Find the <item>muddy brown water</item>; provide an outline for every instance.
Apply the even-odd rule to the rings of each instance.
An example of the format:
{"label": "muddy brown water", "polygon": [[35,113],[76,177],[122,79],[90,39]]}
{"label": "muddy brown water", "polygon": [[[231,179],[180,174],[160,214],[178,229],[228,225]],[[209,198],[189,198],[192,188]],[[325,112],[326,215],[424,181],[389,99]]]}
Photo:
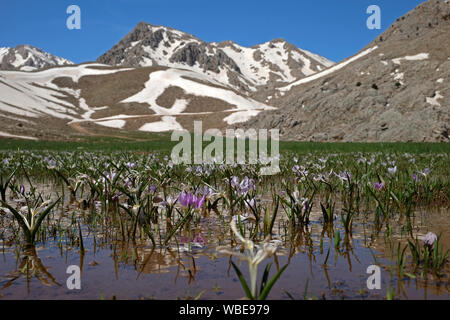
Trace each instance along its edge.
{"label": "muddy brown water", "polygon": [[[222,225],[228,217],[211,214],[202,218],[196,232],[204,236],[206,245],[192,244],[190,251],[186,243],[179,243],[179,249],[174,245],[164,248],[158,246],[154,250],[149,242],[127,243],[108,239],[102,234],[86,234],[84,240],[85,254],[81,255],[78,247],[60,249],[55,241],[36,245],[36,256],[27,257],[13,245],[0,240],[0,299],[187,299],[197,297],[201,299],[239,299],[244,297],[244,292],[230,264],[230,257],[216,251],[218,245],[230,245],[230,230]],[[263,261],[259,267],[259,279],[266,264],[272,262],[271,276],[290,259],[289,265],[269,294],[269,299],[304,299],[306,290],[306,298],[347,299],[385,299],[388,288],[393,287],[396,299],[449,299],[449,279],[450,271],[448,262],[444,271],[444,277],[438,280],[429,275],[428,282],[418,275],[416,279],[405,277],[400,282],[395,268],[390,272],[389,265],[396,265],[395,260],[391,261],[391,251],[385,240],[384,229],[373,238],[372,217],[365,218],[362,214],[355,218],[351,245],[347,247],[341,244],[339,251],[335,250],[331,236],[325,233],[322,250],[319,245],[322,232],[321,214],[317,203],[311,215],[311,222],[308,228],[311,242],[299,233],[294,244],[281,235],[286,218],[281,212],[274,226],[275,237],[283,241],[276,255]],[[432,209],[417,209],[412,222],[414,235],[420,237],[431,231],[437,234],[442,233],[442,243],[446,249],[450,248],[450,235],[449,208]],[[368,290],[366,282],[368,278],[367,267],[377,264],[381,266],[381,290]],[[68,290],[66,283],[68,277],[67,268],[72,265],[81,266],[81,290]],[[402,234],[400,224],[392,220],[394,242],[406,243],[406,235]],[[240,267],[245,277],[249,278],[247,264],[242,260]],[[27,280],[24,258],[33,266]],[[408,257],[406,271],[412,263]],[[324,263],[329,249],[329,256],[325,267]],[[345,233],[340,228],[342,239]]]}

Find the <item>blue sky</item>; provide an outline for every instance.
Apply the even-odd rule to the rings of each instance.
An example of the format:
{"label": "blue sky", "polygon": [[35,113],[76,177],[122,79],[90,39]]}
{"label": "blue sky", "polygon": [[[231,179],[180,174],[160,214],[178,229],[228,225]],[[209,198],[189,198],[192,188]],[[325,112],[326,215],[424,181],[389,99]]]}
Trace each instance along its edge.
{"label": "blue sky", "polygon": [[[229,0],[225,1],[209,0],[73,0],[22,0],[20,1],[3,1],[0,13],[0,46],[15,46],[19,44],[30,44],[78,63],[92,61],[108,50],[130,31],[138,22],[143,21],[158,25],[169,26],[192,34],[199,38],[209,42],[215,41],[232,40],[244,46],[250,46],[268,41],[275,38],[283,38],[301,48],[309,50],[337,62],[354,54],[364,47],[391,25],[399,17],[410,11],[424,0],[249,0]],[[81,9],[82,30],[67,30],[66,25],[67,15],[66,10],[70,4],[77,4]],[[366,21],[369,16],[366,12],[367,7],[373,3],[381,7],[381,30],[369,30],[366,26]]]}

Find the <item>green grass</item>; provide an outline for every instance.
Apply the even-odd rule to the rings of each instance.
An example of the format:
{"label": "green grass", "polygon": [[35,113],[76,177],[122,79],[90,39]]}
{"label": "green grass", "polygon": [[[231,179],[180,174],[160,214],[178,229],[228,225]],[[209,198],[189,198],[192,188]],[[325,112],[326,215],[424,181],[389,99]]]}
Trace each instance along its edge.
{"label": "green grass", "polygon": [[403,143],[405,142],[375,143],[353,142],[352,143],[336,142],[289,142],[280,142],[280,150],[286,151],[290,151],[298,153],[311,152],[315,151],[318,152],[322,151],[327,153],[338,152],[397,152],[420,153],[450,153],[450,143]]}
{"label": "green grass", "polygon": [[147,141],[134,141],[126,139],[113,138],[109,137],[83,137],[83,141],[36,141],[9,139],[0,139],[0,150],[33,150],[40,151],[44,150],[59,151],[69,151],[80,150],[95,151],[99,150],[104,151],[152,151],[169,152],[177,142],[170,142],[170,135],[155,135],[154,137],[150,137]]}
{"label": "green grass", "polygon": [[[93,151],[97,150],[106,151],[140,151],[144,152],[155,151],[169,153],[178,142],[174,142],[170,141],[170,134],[165,133],[161,134],[152,134],[140,135],[139,138],[146,141],[135,141],[127,139],[114,138],[110,137],[81,137],[82,141],[35,141],[11,139],[0,139],[0,150],[40,150],[63,151],[84,150]],[[420,153],[450,153],[450,143],[402,143],[398,142],[392,143],[340,143],[302,142],[280,141],[280,151],[289,151],[297,153],[318,152],[334,153],[332,152],[397,152]],[[210,144],[205,142],[204,145]]]}

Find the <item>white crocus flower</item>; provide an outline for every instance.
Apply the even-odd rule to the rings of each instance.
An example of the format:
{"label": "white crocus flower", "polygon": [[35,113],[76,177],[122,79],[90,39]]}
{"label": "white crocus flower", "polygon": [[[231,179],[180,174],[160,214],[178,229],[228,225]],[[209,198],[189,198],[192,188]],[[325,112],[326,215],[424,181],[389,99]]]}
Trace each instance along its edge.
{"label": "white crocus flower", "polygon": [[140,206],[139,204],[135,204],[132,209],[133,213],[136,214],[138,213]]}
{"label": "white crocus flower", "polygon": [[254,297],[258,296],[257,295],[257,271],[258,266],[262,261],[268,257],[274,254],[277,248],[277,245],[271,243],[265,242],[261,245],[256,245],[249,239],[244,238],[239,231],[234,220],[232,220],[230,224],[232,230],[236,237],[244,246],[245,250],[244,254],[236,251],[232,251],[227,248],[222,247],[218,248],[219,252],[232,255],[238,257],[239,259],[247,261],[249,268],[251,292]]}
{"label": "white crocus flower", "polygon": [[295,202],[298,203],[300,199],[300,194],[298,190],[299,189],[295,189],[295,191],[293,193],[293,197]]}

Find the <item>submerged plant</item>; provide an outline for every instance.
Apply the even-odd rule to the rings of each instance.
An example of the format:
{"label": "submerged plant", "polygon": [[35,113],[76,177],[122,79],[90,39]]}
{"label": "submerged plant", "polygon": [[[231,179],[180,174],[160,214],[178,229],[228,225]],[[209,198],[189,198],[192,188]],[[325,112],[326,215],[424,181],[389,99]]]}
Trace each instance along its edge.
{"label": "submerged plant", "polygon": [[29,284],[32,278],[34,277],[40,281],[43,285],[49,286],[53,284],[61,287],[61,284],[57,282],[53,276],[43,264],[41,260],[37,254],[35,247],[29,247],[24,250],[24,255],[21,262],[16,271],[12,272],[10,275],[11,279],[2,287],[0,289],[4,289],[12,285],[19,279],[23,276],[26,278],[28,293],[30,290]]}
{"label": "submerged plant", "polygon": [[436,234],[430,232],[422,238],[422,246],[417,238],[413,241],[408,240],[408,244],[413,258],[413,260],[417,267],[421,265],[423,266],[423,274],[425,278],[429,270],[439,277],[441,275],[441,271],[444,267],[447,261],[448,255],[450,249],[444,251],[443,245],[440,244],[441,235],[437,236]]}
{"label": "submerged plant", "polygon": [[12,213],[22,229],[24,233],[25,239],[27,245],[34,245],[37,232],[41,224],[45,218],[60,200],[60,198],[53,202],[49,200],[42,202],[41,197],[32,204],[27,200],[27,206],[23,206],[21,209],[17,210],[1,199],[0,202],[4,206]]}

